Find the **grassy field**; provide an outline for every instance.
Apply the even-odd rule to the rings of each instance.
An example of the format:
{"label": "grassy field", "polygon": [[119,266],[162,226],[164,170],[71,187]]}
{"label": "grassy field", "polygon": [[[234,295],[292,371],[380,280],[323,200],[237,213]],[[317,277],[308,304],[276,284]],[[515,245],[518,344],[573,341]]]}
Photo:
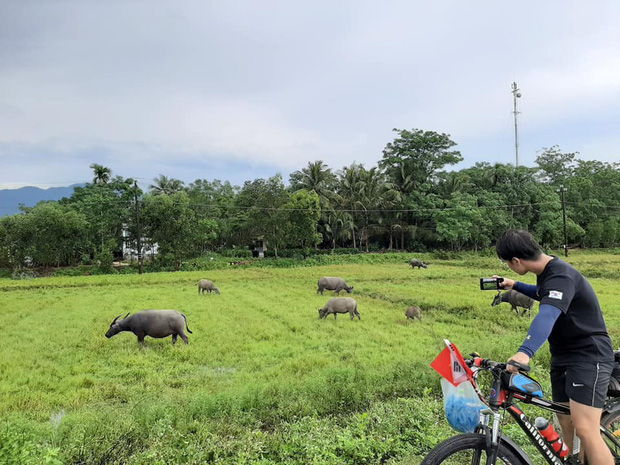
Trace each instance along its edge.
{"label": "grassy field", "polygon": [[[438,377],[429,366],[447,337],[467,353],[476,350],[485,357],[503,360],[515,352],[529,326],[529,319],[516,317],[507,304],[490,308],[494,293],[478,291],[478,278],[496,273],[514,277],[496,258],[475,256],[449,260],[429,259],[429,269],[412,269],[405,264],[410,255],[378,254],[373,259],[350,257],[353,263],[301,268],[255,268],[139,275],[0,280],[0,314],[4,329],[0,355],[0,462],[64,464],[279,463],[413,465],[439,441],[453,433],[444,421]],[[148,338],[143,350],[132,333],[122,333],[107,341],[104,335],[115,315],[147,309],[178,309],[188,317],[190,345]],[[568,259],[589,278],[599,297],[614,344],[620,341],[620,255],[576,252]],[[334,294],[316,295],[316,283],[320,276],[341,276],[354,286],[362,321],[350,321],[348,315],[319,320],[317,310]],[[547,387],[548,350],[544,347],[534,361],[534,375]],[[201,278],[212,279],[222,294],[198,295],[196,283]],[[424,321],[407,323],[404,314],[407,305],[420,305]]]}

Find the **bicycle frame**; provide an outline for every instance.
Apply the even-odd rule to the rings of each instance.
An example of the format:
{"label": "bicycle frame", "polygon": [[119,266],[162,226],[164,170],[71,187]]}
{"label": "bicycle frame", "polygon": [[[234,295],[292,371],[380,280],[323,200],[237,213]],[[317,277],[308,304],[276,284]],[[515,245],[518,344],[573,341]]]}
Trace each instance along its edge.
{"label": "bicycle frame", "polygon": [[[535,425],[531,422],[527,416],[514,402],[521,402],[534,405],[540,408],[554,413],[570,415],[570,410],[569,406],[502,387],[502,381],[495,371],[489,370],[493,373],[494,381],[488,398],[481,392],[476,382],[477,373],[483,368],[479,368],[472,378],[468,380],[473,386],[481,401],[490,407],[482,411],[480,415],[480,423],[476,431],[486,436],[488,464],[495,464],[498,452],[501,420],[501,410],[507,411],[542,455],[549,465],[566,465],[568,459],[563,459],[559,457]],[[618,438],[603,426],[600,425],[601,433],[615,447],[610,449],[616,463],[620,463],[620,442]],[[606,406],[611,409],[618,405],[618,400],[610,400]],[[522,457],[531,463],[530,459],[522,452]],[[491,417],[494,421],[490,424]]]}

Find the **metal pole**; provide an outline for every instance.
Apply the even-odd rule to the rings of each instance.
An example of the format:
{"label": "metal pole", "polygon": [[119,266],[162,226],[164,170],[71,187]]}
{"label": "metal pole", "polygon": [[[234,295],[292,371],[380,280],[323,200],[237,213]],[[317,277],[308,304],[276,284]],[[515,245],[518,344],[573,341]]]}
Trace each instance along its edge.
{"label": "metal pole", "polygon": [[137,181],[134,180],[134,185],[135,189],[134,193],[135,197],[136,222],[137,240],[136,247],[137,245],[137,254],[139,274],[141,275],[143,271],[142,266],[142,249],[141,240],[140,219],[139,206]]}
{"label": "metal pole", "polygon": [[566,216],[565,195],[564,195],[567,190],[563,185],[561,185],[557,192],[560,192],[561,196],[562,207],[563,213],[563,223],[564,241],[564,245],[565,257],[569,256],[568,255],[567,235]]}
{"label": "metal pole", "polygon": [[521,98],[521,94],[516,82],[513,82],[512,85],[513,100],[514,112],[513,110],[514,117],[515,139],[516,168],[519,166],[519,154],[518,133],[517,116],[519,112],[517,110],[517,98]]}

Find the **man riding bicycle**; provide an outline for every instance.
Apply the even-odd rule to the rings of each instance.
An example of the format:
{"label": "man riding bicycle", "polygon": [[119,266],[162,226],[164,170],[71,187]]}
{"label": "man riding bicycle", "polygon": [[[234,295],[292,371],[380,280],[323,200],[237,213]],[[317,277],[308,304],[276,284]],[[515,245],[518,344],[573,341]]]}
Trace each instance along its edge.
{"label": "man riding bicycle", "polygon": [[[614,465],[614,460],[600,433],[599,424],[614,362],[613,348],[595,292],[589,282],[574,268],[557,257],[545,254],[529,232],[511,229],[504,232],[497,241],[496,250],[499,258],[518,274],[534,273],[537,277],[537,285],[531,285],[505,278],[500,285],[503,289],[513,289],[540,302],[539,312],[532,322],[525,340],[514,356],[509,359],[526,365],[542,345],[548,340],[551,354],[551,375],[552,395],[553,401],[570,404],[571,415],[558,415],[565,443],[571,451],[575,431],[580,439],[590,464],[599,465]],[[508,364],[508,371],[517,372],[517,368]]]}

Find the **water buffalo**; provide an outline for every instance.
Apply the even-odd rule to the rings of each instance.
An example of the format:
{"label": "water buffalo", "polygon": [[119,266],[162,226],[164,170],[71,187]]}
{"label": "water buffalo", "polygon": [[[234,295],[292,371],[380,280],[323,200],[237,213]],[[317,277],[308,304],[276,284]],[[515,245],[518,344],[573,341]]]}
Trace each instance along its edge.
{"label": "water buffalo", "polygon": [[499,290],[491,305],[496,306],[503,302],[508,302],[511,306],[514,311],[519,315],[518,307],[524,308],[520,316],[524,316],[527,311],[530,318],[531,316],[531,310],[534,305],[535,301],[529,297],[525,295],[514,290],[509,290],[509,291],[502,293]]}
{"label": "water buffalo", "polygon": [[323,277],[319,279],[317,293],[323,295],[323,291],[326,290],[335,291],[337,295],[343,290],[350,294],[354,288],[353,286],[348,286],[346,282],[342,278],[336,277]]}
{"label": "water buffalo", "polygon": [[361,316],[357,309],[357,303],[355,299],[348,297],[337,297],[329,300],[323,308],[318,309],[320,319],[324,318],[330,314],[334,314],[334,318],[336,319],[338,313],[349,313],[352,321],[356,315],[361,321]]}
{"label": "water buffalo", "polygon": [[416,306],[411,306],[409,307],[408,307],[405,314],[408,322],[409,319],[415,320],[413,319],[416,318],[421,322],[422,321],[421,316],[421,311],[420,307]]}
{"label": "water buffalo", "polygon": [[412,258],[409,263],[409,265],[413,268],[418,267],[418,269],[423,268],[427,269],[427,265],[420,260],[421,259]]}
{"label": "water buffalo", "polygon": [[193,333],[188,327],[185,315],[176,310],[143,310],[133,315],[128,318],[129,313],[122,319],[118,321],[120,315],[114,319],[105,335],[108,339],[119,333],[125,331],[132,331],[137,337],[139,342],[144,346],[145,344],[144,337],[149,336],[155,338],[164,338],[172,335],[172,344],[175,345],[178,335],[188,345],[188,339],[184,331],[185,327],[189,333]]}
{"label": "water buffalo", "polygon": [[220,293],[219,288],[215,287],[214,283],[212,281],[205,279],[201,279],[198,283],[198,293],[201,294],[201,291],[203,295],[205,290],[211,293],[212,291],[219,295]]}

